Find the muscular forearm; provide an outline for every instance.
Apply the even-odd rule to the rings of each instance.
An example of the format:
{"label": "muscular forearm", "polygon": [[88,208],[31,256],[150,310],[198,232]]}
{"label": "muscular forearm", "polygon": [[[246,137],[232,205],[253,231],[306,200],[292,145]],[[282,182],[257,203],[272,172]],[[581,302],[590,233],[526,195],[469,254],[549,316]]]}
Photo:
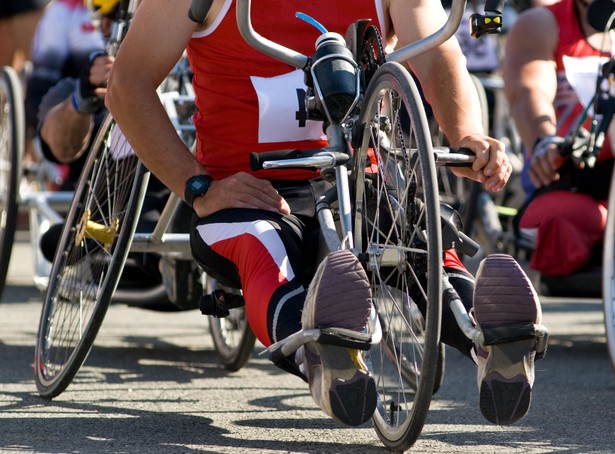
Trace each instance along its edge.
{"label": "muscular forearm", "polygon": [[191,176],[207,173],[196,160],[176,132],[157,95],[156,89],[181,56],[196,26],[186,15],[191,0],[150,0],[140,3],[128,33],[116,58],[109,80],[105,103],[131,145],[144,164],[168,187],[176,194],[183,198],[186,182]]}
{"label": "muscular forearm", "polygon": [[559,29],[552,14],[544,8],[533,8],[520,15],[508,35],[503,64],[503,73],[505,92],[513,118],[524,144],[531,151],[538,137],[556,133],[556,119],[553,105],[557,92],[556,64],[554,59],[559,33]]}
{"label": "muscular forearm", "polygon": [[[411,70],[420,80],[425,96],[432,107],[437,121],[451,143],[455,145],[462,139],[471,134],[484,134],[478,97],[466,68],[466,61],[454,36],[436,49],[420,55],[407,62]],[[389,31],[389,45],[395,43],[398,48],[412,43],[437,31],[445,23],[447,16],[438,0],[388,0],[383,2],[385,14],[391,17],[391,27]]]}
{"label": "muscular forearm", "polygon": [[76,112],[70,98],[51,109],[45,118],[41,126],[40,132],[42,140],[46,143],[56,159],[60,162],[69,162],[73,161],[81,155],[86,149],[89,142],[93,127],[93,116],[89,114],[85,115],[81,113]]}
{"label": "muscular forearm", "polygon": [[556,120],[552,97],[536,87],[519,87],[516,92],[509,95],[510,110],[520,136],[526,148],[531,152],[534,145],[538,138],[547,135],[556,135]]}
{"label": "muscular forearm", "polygon": [[436,120],[451,144],[456,145],[462,139],[471,134],[485,134],[482,122],[482,114],[477,93],[464,65],[453,62],[449,65],[442,65],[442,68],[431,72],[432,76],[428,78],[425,87],[425,94],[433,109]]}

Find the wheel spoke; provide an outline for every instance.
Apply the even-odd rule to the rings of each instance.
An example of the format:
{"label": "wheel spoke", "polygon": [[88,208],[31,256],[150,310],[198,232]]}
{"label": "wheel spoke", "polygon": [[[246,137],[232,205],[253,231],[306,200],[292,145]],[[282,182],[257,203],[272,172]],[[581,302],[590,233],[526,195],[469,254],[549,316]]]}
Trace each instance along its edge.
{"label": "wheel spoke", "polygon": [[127,256],[129,241],[136,227],[137,217],[142,201],[140,197],[145,182],[143,169],[134,155],[118,160],[112,159],[113,151],[109,146],[113,122],[109,117],[102,126],[90,152],[79,182],[61,237],[59,247],[62,253],[54,262],[49,282],[39,329],[36,353],[36,377],[39,393],[47,398],[57,396],[66,388],[81,366],[92,345],[118,282]]}
{"label": "wheel spoke", "polygon": [[372,288],[372,294],[382,334],[379,344],[373,346],[368,355],[379,397],[374,423],[379,436],[387,447],[400,451],[412,445],[420,433],[429,407],[438,368],[441,251],[438,202],[435,172],[428,131],[421,127],[426,123],[418,118],[423,114],[417,91],[407,73],[400,65],[387,63],[376,72],[365,95],[361,117],[363,144],[355,153],[353,172],[355,195],[354,227],[357,246],[361,249]]}

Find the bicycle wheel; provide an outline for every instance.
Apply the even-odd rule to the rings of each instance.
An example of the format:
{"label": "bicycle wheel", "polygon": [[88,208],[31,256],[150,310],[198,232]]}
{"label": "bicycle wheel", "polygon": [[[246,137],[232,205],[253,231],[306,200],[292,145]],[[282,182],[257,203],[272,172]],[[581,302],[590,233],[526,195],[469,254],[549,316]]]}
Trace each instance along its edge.
{"label": "bicycle wheel", "polygon": [[25,141],[25,119],[23,95],[21,83],[17,74],[11,67],[6,66],[1,69],[0,76],[0,297],[4,288],[9,265],[17,222],[19,189],[21,166],[20,162],[24,153]]}
{"label": "bicycle wheel", "polygon": [[[236,371],[242,368],[248,361],[254,348],[256,338],[249,326],[244,308],[229,309],[229,315],[221,318],[209,316],[209,325],[215,351],[218,359],[223,367],[230,371]],[[210,293],[219,287],[215,279],[207,276],[207,283],[206,287],[207,293]],[[225,288],[225,292],[238,292],[237,290]]]}
{"label": "bicycle wheel", "polygon": [[608,352],[612,366],[615,368],[615,169],[611,181],[608,205],[608,213],[607,222],[604,235],[602,283],[603,290],[604,312]]}
{"label": "bicycle wheel", "polygon": [[41,396],[48,398],[56,397],[66,389],[85,360],[101,325],[125,263],[143,199],[148,176],[109,115],[103,124],[94,142],[78,183],[74,198],[66,220],[55,256],[39,324],[35,354],[35,378],[38,391]]}
{"label": "bicycle wheel", "polygon": [[[380,326],[383,338],[366,354],[375,379],[379,400],[373,419],[378,436],[390,450],[404,450],[413,444],[420,434],[429,408],[438,373],[440,356],[439,339],[441,311],[442,261],[439,201],[435,168],[429,130],[416,85],[406,70],[398,63],[386,63],[378,69],[367,89],[361,114],[362,145],[355,151],[352,176],[354,199],[353,213],[354,237],[361,261],[365,263],[371,283],[377,319],[375,326]],[[406,125],[401,124],[404,117],[408,120]]]}

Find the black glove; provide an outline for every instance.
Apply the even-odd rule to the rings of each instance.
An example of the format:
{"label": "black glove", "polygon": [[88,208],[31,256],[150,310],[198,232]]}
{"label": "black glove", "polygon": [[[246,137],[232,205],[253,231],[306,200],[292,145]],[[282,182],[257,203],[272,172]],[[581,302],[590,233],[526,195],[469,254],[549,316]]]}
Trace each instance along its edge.
{"label": "black glove", "polygon": [[90,70],[96,58],[102,56],[107,55],[107,53],[103,51],[99,51],[90,55],[89,61],[82,69],[79,75],[73,94],[73,105],[78,112],[85,114],[92,114],[100,112],[104,107],[104,101],[95,94],[95,89],[100,87],[93,85],[90,81]]}

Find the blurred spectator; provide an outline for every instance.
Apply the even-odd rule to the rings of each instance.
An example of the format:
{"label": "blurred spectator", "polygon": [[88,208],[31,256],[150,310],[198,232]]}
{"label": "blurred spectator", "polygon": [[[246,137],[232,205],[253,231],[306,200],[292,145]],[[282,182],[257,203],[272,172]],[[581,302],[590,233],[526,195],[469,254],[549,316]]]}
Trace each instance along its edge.
{"label": "blurred spectator", "polygon": [[[91,54],[105,52],[105,40],[99,28],[93,24],[91,17],[82,0],[55,0],[47,8],[36,29],[31,55],[32,67],[26,82],[26,108],[27,150],[23,166],[36,172],[41,157],[35,154],[31,144],[38,124],[37,115],[42,98],[56,83],[65,78],[78,78],[82,69],[89,63]],[[53,181],[47,182],[54,186],[61,186],[66,176],[61,173],[69,170],[64,166],[51,168],[50,175]]]}

